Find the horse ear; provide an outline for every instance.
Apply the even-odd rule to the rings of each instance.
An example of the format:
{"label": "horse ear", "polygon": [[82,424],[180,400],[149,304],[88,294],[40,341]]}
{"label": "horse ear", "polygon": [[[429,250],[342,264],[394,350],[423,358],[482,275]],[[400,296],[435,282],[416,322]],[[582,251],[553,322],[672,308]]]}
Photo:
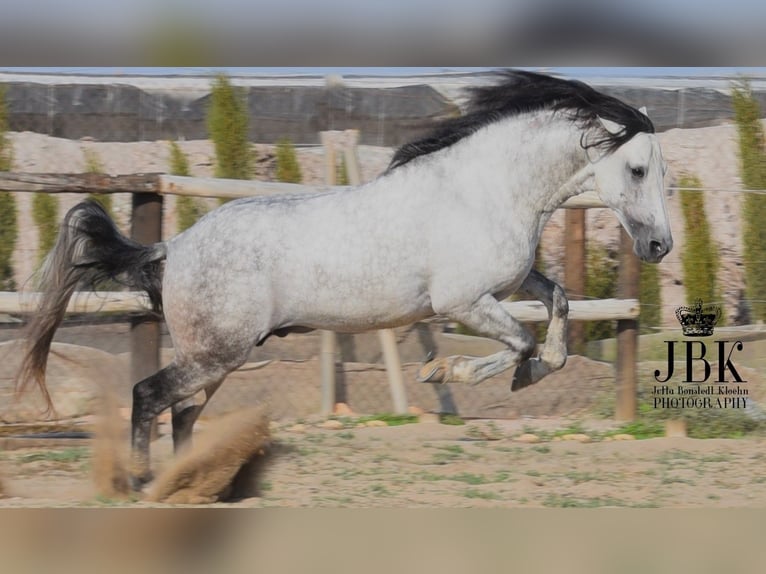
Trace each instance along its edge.
{"label": "horse ear", "polygon": [[612,135],[616,135],[623,132],[626,128],[624,126],[618,123],[602,117],[597,115],[599,121],[604,129]]}

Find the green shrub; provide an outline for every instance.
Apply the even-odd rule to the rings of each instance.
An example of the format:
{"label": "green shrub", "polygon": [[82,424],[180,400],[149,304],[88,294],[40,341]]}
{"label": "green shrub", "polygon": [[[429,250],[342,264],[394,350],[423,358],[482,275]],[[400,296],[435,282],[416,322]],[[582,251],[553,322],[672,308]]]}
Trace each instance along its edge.
{"label": "green shrub", "polygon": [[294,145],[288,140],[282,140],[277,143],[276,154],[276,179],[281,182],[290,183],[302,183],[302,174],[298,161]]}
{"label": "green shrub", "polygon": [[246,96],[244,91],[233,86],[226,75],[219,75],[214,82],[211,93],[207,114],[207,124],[209,135],[213,142],[216,156],[215,167],[215,175],[220,178],[241,179],[251,179],[253,171],[253,152],[248,139],[249,119]]}
{"label": "green shrub", "polygon": [[[17,210],[15,197],[13,193],[7,192],[0,192],[0,290],[11,291],[16,289],[12,262],[12,258],[18,235]],[[8,115],[5,97],[5,90],[3,86],[0,90],[0,171],[8,171],[12,170],[13,156],[12,144],[7,136],[8,128]]]}
{"label": "green shrub", "polygon": [[348,174],[348,170],[346,162],[345,155],[342,155],[340,162],[336,169],[336,184],[340,186],[346,186],[350,184],[350,182]]}
{"label": "green shrub", "polygon": [[[182,196],[178,196],[176,203],[176,210],[178,231],[181,232],[192,226],[206,211],[204,206],[196,197]],[[170,172],[172,175],[185,176],[190,176],[190,170],[187,158],[177,143],[171,141],[169,145],[170,147]]]}
{"label": "green shrub", "polygon": [[662,317],[662,297],[659,268],[657,264],[642,262],[640,263],[639,294],[640,302],[639,329],[642,334],[652,332],[661,325]]}
{"label": "green shrub", "polygon": [[59,200],[55,195],[44,193],[35,193],[33,197],[32,210],[33,219],[38,231],[38,263],[41,263],[45,257],[55,244],[59,226],[58,222]]}
{"label": "green shrub", "polygon": [[[101,174],[106,173],[102,162],[96,151],[84,147],[83,152],[86,173]],[[93,193],[88,195],[88,198],[96,201],[101,204],[110,216],[114,215],[112,209],[113,204],[111,194],[101,193]]]}
{"label": "green shrub", "polygon": [[14,291],[16,287],[12,262],[12,258],[18,234],[16,201],[14,195],[9,192],[0,192],[0,291]]}
{"label": "green shrub", "polygon": [[185,176],[190,176],[191,174],[188,159],[176,141],[169,142],[170,152],[170,172],[172,175]]}
{"label": "green shrub", "polygon": [[[766,259],[766,194],[746,193],[742,203],[743,237],[743,256],[745,268],[745,294],[750,303],[751,320],[766,320],[766,267],[763,263]],[[757,100],[753,96],[748,82],[743,80],[732,89],[732,103],[738,130],[739,152],[741,163],[741,179],[745,189],[766,190],[766,156],[764,131],[760,118],[761,114]]]}
{"label": "green shrub", "polygon": [[681,205],[684,222],[685,242],[682,254],[683,279],[687,303],[691,304],[698,299],[708,302],[720,300],[720,292],[717,286],[717,278],[719,266],[719,256],[713,240],[710,227],[706,213],[704,196],[702,192],[693,190],[702,188],[702,182],[695,176],[688,175],[681,178],[678,186],[681,187],[680,196]]}
{"label": "green shrub", "polygon": [[[618,263],[614,257],[603,244],[594,241],[588,243],[586,247],[586,262],[585,295],[587,299],[594,298],[599,299],[616,297],[618,270]],[[616,333],[615,321],[588,321],[585,327],[585,341],[604,339],[614,337]]]}

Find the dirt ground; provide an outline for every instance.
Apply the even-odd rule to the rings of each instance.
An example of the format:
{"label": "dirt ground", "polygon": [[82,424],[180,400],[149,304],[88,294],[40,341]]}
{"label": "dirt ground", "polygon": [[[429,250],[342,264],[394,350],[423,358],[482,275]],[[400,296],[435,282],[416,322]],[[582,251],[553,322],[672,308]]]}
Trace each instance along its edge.
{"label": "dirt ground", "polygon": [[[355,427],[351,420],[339,430],[322,429],[318,420],[302,422],[286,421],[272,425],[273,448],[256,479],[258,495],[217,506],[260,507],[663,507],[671,508],[762,507],[766,504],[766,439],[700,440],[685,438],[660,438],[644,440],[605,441],[602,434],[615,424],[607,421],[581,421],[592,442],[556,439],[555,431],[573,424],[569,418],[505,420],[473,420],[462,426],[428,423],[383,427]],[[0,453],[0,471],[5,497],[0,499],[0,507],[165,506],[136,500],[122,501],[97,496],[91,477],[92,458],[88,440],[80,446],[10,449]],[[153,466],[158,470],[172,463],[171,442],[164,424],[160,426],[161,437],[153,443]],[[543,440],[532,444],[518,441],[519,436],[530,431]]]}
{"label": "dirt ground", "polygon": [[[611,364],[571,355],[564,369],[517,393],[509,393],[510,371],[474,387],[455,385],[424,385],[413,381],[419,363],[405,363],[403,371],[409,404],[427,412],[445,412],[443,407],[453,405],[466,424],[420,423],[386,427],[358,427],[357,413],[377,414],[391,410],[385,370],[375,363],[345,363],[342,369],[345,399],[354,411],[336,431],[321,427],[326,419],[316,415],[320,385],[315,340],[298,335],[275,342],[268,351],[292,360],[274,360],[260,368],[246,368],[232,374],[205,411],[194,432],[203,435],[223,413],[264,404],[271,419],[273,446],[264,466],[255,477],[256,495],[226,505],[241,507],[706,507],[766,507],[766,437],[739,439],[662,438],[618,441],[604,439],[619,426],[614,420],[594,418],[605,400],[614,400],[614,370]],[[87,439],[52,440],[30,446],[7,436],[19,433],[19,425],[28,424],[39,434],[41,422],[5,420],[0,432],[0,507],[107,506],[155,506],[139,499],[126,502],[98,495],[92,474],[100,466]],[[92,430],[98,390],[111,382],[122,411],[122,436],[113,447],[124,451],[128,448],[129,386],[117,385],[126,366],[122,355],[75,345],[55,343],[49,373],[57,409],[92,405],[70,422],[70,430]],[[154,472],[170,467],[173,461],[169,424],[165,415],[152,451]],[[440,355],[470,352],[475,339],[434,335]],[[8,404],[12,397],[13,354],[6,351],[0,364],[0,392]],[[766,385],[757,371],[740,365],[753,400],[764,405]],[[590,441],[556,440],[567,430],[580,426]],[[424,351],[403,337],[402,353],[416,357]],[[355,350],[360,357],[372,354],[376,347],[360,339]],[[657,365],[640,363],[638,374],[651,373]],[[80,343],[91,340],[81,330],[71,336]],[[540,440],[529,444],[518,439],[527,432]],[[2,411],[8,416],[20,413],[18,406]],[[490,349],[472,349],[486,355]]]}

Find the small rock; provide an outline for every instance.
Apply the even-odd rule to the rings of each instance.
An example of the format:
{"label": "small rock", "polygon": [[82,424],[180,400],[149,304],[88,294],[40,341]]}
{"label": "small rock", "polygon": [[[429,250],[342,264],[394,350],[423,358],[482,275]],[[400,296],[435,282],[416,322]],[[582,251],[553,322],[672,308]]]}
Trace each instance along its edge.
{"label": "small rock", "polygon": [[617,441],[634,440],[636,440],[634,436],[630,434],[616,434],[618,435],[614,435],[613,440]]}
{"label": "small rock", "polygon": [[666,421],[665,426],[665,437],[686,437],[687,435],[686,421],[682,419],[676,420],[670,420]]}
{"label": "small rock", "polygon": [[344,424],[340,421],[333,419],[329,419],[318,425],[322,428],[332,430],[339,430],[344,428]]}
{"label": "small rock", "polygon": [[366,428],[367,427],[387,427],[388,425],[385,421],[379,420],[370,420],[365,423]]}
{"label": "small rock", "polygon": [[571,434],[566,434],[561,437],[563,441],[577,441],[582,443],[586,443],[592,441],[588,435],[580,433],[573,433]]}
{"label": "small rock", "polygon": [[327,416],[319,414],[309,414],[301,419],[305,424],[310,425],[316,425],[320,424],[326,420]]}
{"label": "small rock", "polygon": [[440,421],[439,415],[436,413],[425,413],[425,412],[418,416],[418,421],[421,423],[434,423],[438,424]]}
{"label": "small rock", "polygon": [[353,413],[352,409],[350,408],[348,404],[343,402],[335,403],[334,410],[334,414],[342,416],[351,416]]}
{"label": "small rock", "polygon": [[529,433],[525,433],[513,439],[518,442],[527,443],[536,443],[540,442],[540,439],[537,435]]}
{"label": "small rock", "polygon": [[301,433],[305,432],[307,427],[303,424],[299,423],[293,425],[287,429],[288,432]]}
{"label": "small rock", "polygon": [[409,406],[407,410],[409,414],[417,416],[424,414],[424,410],[422,408],[415,406]]}

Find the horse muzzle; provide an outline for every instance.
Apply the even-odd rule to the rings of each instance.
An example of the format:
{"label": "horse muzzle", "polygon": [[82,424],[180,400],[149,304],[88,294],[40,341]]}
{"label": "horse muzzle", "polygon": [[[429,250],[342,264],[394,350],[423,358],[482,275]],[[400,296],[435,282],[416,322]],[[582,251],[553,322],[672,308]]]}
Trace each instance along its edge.
{"label": "horse muzzle", "polygon": [[643,261],[651,263],[658,263],[672,250],[673,244],[672,238],[664,239],[651,239],[647,241],[636,241],[634,244],[634,251],[639,258]]}

